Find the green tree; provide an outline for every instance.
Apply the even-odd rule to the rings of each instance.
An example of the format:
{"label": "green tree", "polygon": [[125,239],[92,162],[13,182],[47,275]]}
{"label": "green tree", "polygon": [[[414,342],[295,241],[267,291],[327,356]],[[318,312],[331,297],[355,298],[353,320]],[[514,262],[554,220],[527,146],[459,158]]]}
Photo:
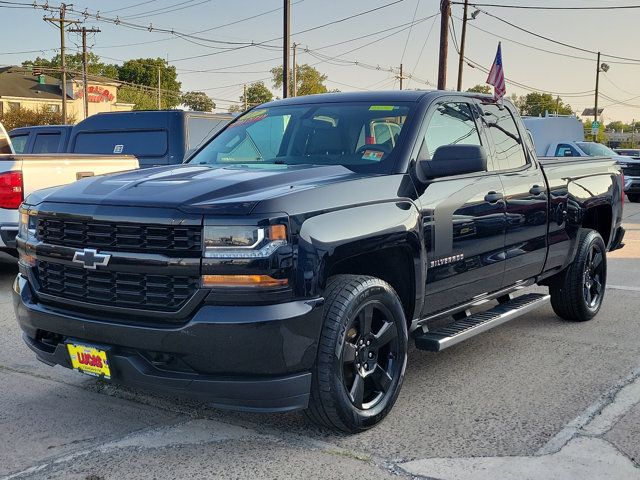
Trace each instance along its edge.
{"label": "green tree", "polygon": [[[88,56],[87,70],[89,74],[101,76],[118,80],[118,66],[113,64],[107,64],[101,61],[99,56],[89,51]],[[44,58],[38,57],[34,60],[29,60],[22,63],[22,66],[28,68],[42,67],[46,69],[61,69],[61,56],[57,54],[49,60]],[[76,75],[81,75],[83,66],[81,53],[65,55],[67,70]],[[58,78],[62,77],[60,72],[44,72]]]}
{"label": "green tree", "polygon": [[545,93],[531,92],[525,96],[522,104],[519,108],[522,115],[537,116],[544,115],[547,111],[550,115],[556,113],[563,115],[568,115],[573,113],[572,109],[569,105],[564,103],[559,97],[554,98],[551,94]]}
{"label": "green tree", "polygon": [[215,102],[208,96],[204,92],[198,91],[192,91],[184,94],[183,93],[181,102],[192,110],[196,111],[211,112],[216,106]]}
{"label": "green tree", "polygon": [[593,137],[591,126],[594,118],[584,118],[583,121],[583,126],[586,140],[588,140],[606,144],[608,140],[608,138],[606,134],[605,127],[601,122],[596,138]]}
{"label": "green tree", "polygon": [[136,110],[157,108],[157,99],[155,90],[158,86],[158,70],[160,70],[160,81],[162,109],[172,109],[181,103],[180,89],[182,84],[177,80],[177,74],[174,66],[169,66],[166,61],[161,58],[154,59],[150,58],[144,59],[140,58],[126,61],[119,69],[118,77],[121,81],[152,88],[148,89],[129,86],[129,88],[121,87],[118,92],[120,102],[133,103]]}
{"label": "green tree", "polygon": [[618,132],[622,131],[625,132],[629,132],[633,129],[632,125],[626,124],[624,122],[620,121],[613,121],[606,125],[607,130],[612,130]]}
{"label": "green tree", "polygon": [[490,94],[491,92],[491,86],[487,85],[484,85],[478,84],[468,89],[467,92],[477,93],[484,94]]}
{"label": "green tree", "polygon": [[[326,93],[329,91],[324,83],[328,77],[313,67],[307,64],[297,65],[296,71],[297,77],[297,95],[301,96],[313,94]],[[274,88],[278,89],[282,88],[283,80],[283,70],[282,65],[271,69],[273,80]],[[291,74],[290,84],[293,84],[293,75]]]}
{"label": "green tree", "polygon": [[[246,90],[246,102],[249,106],[253,106],[268,102],[273,99],[273,94],[266,86],[261,80],[260,82],[256,82],[248,86]],[[245,96],[244,94],[240,96],[240,101],[244,103],[245,101]]]}
{"label": "green tree", "polygon": [[[40,125],[58,125],[62,124],[62,115],[60,111],[55,111],[46,105],[41,105],[38,109],[34,110],[25,108],[11,108],[5,111],[0,117],[0,123],[9,131],[15,128]],[[67,114],[67,122],[72,125],[76,120],[74,116]]]}

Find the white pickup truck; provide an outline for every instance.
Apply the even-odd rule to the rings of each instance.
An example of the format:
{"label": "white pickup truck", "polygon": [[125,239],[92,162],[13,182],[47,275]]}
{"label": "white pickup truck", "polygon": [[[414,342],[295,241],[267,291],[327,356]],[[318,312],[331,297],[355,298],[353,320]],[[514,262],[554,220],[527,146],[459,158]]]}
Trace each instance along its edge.
{"label": "white pickup truck", "polygon": [[36,190],[67,184],[86,177],[140,168],[136,157],[127,155],[118,156],[110,155],[54,154],[14,155],[10,140],[0,123],[0,250],[16,256],[15,243],[19,220],[19,206],[27,195]]}

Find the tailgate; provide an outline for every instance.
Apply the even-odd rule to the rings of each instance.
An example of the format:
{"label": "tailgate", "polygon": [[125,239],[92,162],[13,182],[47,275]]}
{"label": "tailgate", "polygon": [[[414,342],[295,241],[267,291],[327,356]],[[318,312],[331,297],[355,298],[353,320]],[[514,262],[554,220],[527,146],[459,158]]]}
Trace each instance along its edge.
{"label": "tailgate", "polygon": [[82,178],[134,169],[138,169],[138,160],[132,156],[98,155],[78,155],[62,153],[64,154],[49,154],[15,155],[15,161],[20,162],[23,174],[24,193],[25,197],[33,191],[56,186],[68,184]]}

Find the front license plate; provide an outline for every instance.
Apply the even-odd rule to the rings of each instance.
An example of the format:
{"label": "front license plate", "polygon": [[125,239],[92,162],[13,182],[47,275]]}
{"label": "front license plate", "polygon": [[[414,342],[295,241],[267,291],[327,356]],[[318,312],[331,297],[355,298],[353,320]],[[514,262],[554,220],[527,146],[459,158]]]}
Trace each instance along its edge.
{"label": "front license plate", "polygon": [[74,343],[68,343],[67,347],[73,369],[90,375],[107,379],[111,379],[111,374],[106,351],[97,348],[93,346]]}

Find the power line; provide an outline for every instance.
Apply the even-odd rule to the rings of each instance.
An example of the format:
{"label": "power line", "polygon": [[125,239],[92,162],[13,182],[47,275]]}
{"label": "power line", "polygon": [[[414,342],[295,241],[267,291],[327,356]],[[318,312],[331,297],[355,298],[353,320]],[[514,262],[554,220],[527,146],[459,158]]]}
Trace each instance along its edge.
{"label": "power line", "polygon": [[[475,7],[490,7],[497,8],[518,9],[541,10],[565,10],[569,11],[582,10],[605,10],[628,9],[640,9],[640,5],[628,5],[606,6],[546,6],[522,5],[489,4],[477,3],[479,4],[469,4]],[[463,5],[463,2],[452,1],[451,4]]]}
{"label": "power line", "polygon": [[432,32],[436,22],[439,13],[432,18],[434,18],[430,28],[421,49],[417,59],[414,67],[409,77],[407,84],[408,85],[411,80],[411,76],[414,74],[419,64],[419,63]]}
{"label": "power line", "polygon": [[[400,62],[402,65],[406,51],[408,45],[412,30],[412,28],[409,28],[409,29],[401,57]],[[420,0],[416,0],[416,6],[413,14],[412,21],[416,21],[415,20],[420,2]]]}
{"label": "power line", "polygon": [[[556,40],[546,36],[537,33],[523,27],[521,27],[511,22],[492,14],[484,10],[480,10],[486,15],[510,26],[514,28],[541,39],[569,48],[587,53],[596,54],[599,52],[580,47]],[[640,63],[640,59],[619,56],[603,53],[601,55],[605,57],[631,61]]]}

